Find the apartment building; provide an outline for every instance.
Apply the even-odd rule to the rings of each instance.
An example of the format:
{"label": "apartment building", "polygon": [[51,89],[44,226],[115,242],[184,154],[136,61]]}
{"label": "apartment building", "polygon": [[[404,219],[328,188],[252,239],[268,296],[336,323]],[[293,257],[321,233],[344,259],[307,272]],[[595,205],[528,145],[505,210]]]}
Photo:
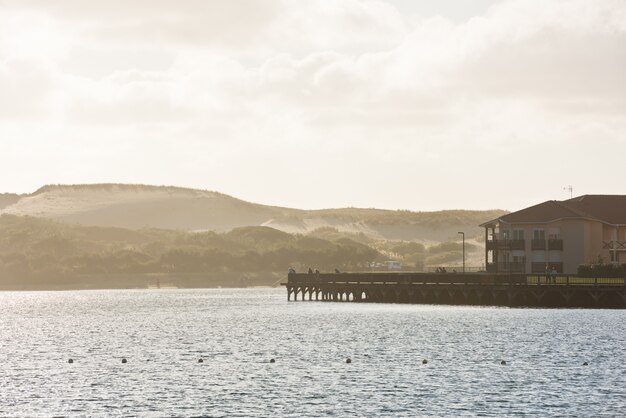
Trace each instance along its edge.
{"label": "apartment building", "polygon": [[562,201],[547,201],[500,217],[482,224],[485,229],[485,255],[487,272],[545,273],[546,269],[555,269],[558,273],[575,274],[579,265],[599,261],[621,264],[626,263],[626,195],[585,195]]}

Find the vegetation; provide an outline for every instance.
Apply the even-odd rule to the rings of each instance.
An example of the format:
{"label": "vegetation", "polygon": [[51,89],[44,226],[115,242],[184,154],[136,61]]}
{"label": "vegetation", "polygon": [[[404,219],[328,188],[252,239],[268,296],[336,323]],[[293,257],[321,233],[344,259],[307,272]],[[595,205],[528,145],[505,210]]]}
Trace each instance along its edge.
{"label": "vegetation", "polygon": [[319,238],[326,240],[335,241],[344,238],[348,238],[354,241],[367,245],[372,245],[375,241],[362,232],[356,233],[341,231],[335,228],[331,227],[321,227],[311,231],[306,235]]}
{"label": "vegetation", "polygon": [[[418,242],[410,241],[371,241],[369,245],[375,248],[389,259],[401,261],[406,266],[410,266],[418,270],[422,270],[426,266],[441,266],[458,264],[462,263],[462,258],[463,254],[461,242],[449,241],[428,246]],[[481,250],[478,246],[466,242],[465,247],[466,255]]]}
{"label": "vegetation", "polygon": [[325,271],[331,271],[335,268],[346,270],[362,269],[371,261],[381,257],[378,251],[364,244],[340,235],[329,239],[313,236],[294,235],[266,227],[247,227],[237,228],[227,233],[203,232],[196,233],[156,229],[133,230],[109,227],[92,227],[63,224],[40,218],[5,215],[0,216],[0,277],[45,276],[64,276],[82,274],[149,273],[253,272],[269,272],[284,271],[290,266],[303,270],[309,266]]}
{"label": "vegetation", "polygon": [[600,262],[582,265],[578,266],[577,273],[579,277],[587,277],[610,278],[622,278],[626,277],[626,264],[616,265],[618,264],[604,264],[601,259]]}
{"label": "vegetation", "polygon": [[0,193],[0,209],[2,209],[15,203],[21,198],[21,196],[17,194],[5,193]]}
{"label": "vegetation", "polygon": [[[14,282],[23,278],[33,278],[38,282],[50,278],[81,277],[85,275],[129,275],[152,273],[210,273],[214,274],[233,273],[281,273],[291,266],[298,271],[306,271],[309,267],[323,271],[332,271],[336,268],[342,271],[364,270],[371,268],[372,262],[381,263],[387,260],[398,260],[406,267],[420,270],[425,266],[459,264],[463,256],[460,242],[446,242],[427,246],[418,242],[375,239],[361,232],[347,232],[331,227],[318,228],[307,234],[291,234],[273,228],[257,226],[235,228],[223,234],[211,231],[197,232],[152,228],[132,229],[112,227],[84,226],[58,222],[43,218],[2,214],[0,218],[0,280]],[[466,252],[477,250],[476,246],[466,243]]]}
{"label": "vegetation", "polygon": [[468,210],[446,210],[434,212],[416,212],[405,210],[362,209],[358,208],[347,208],[343,209],[326,209],[308,212],[321,216],[333,217],[342,221],[359,222],[365,222],[369,224],[382,224],[391,225],[396,224],[403,225],[418,224],[431,227],[440,227],[454,225],[470,225],[475,227],[479,233],[485,231],[477,226],[482,223],[487,219],[494,219],[508,212],[499,210],[476,211]]}

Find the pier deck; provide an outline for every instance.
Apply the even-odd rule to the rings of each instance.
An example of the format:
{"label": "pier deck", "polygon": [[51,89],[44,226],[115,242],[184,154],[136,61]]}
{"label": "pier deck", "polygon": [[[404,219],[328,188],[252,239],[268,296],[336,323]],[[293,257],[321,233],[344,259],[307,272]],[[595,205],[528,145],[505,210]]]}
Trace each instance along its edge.
{"label": "pier deck", "polygon": [[545,307],[614,308],[626,308],[626,287],[624,278],[584,278],[567,275],[560,275],[551,278],[546,276],[513,274],[455,273],[438,274],[430,273],[405,273],[388,272],[374,273],[365,273],[309,274],[297,273],[289,274],[287,282],[281,284],[287,287],[288,300],[315,301],[396,303],[433,304]]}

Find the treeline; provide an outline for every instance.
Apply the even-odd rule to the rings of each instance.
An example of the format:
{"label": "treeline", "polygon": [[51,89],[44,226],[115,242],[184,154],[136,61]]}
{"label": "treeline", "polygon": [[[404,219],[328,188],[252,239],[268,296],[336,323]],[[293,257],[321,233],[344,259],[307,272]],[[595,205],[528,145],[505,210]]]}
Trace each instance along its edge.
{"label": "treeline", "polygon": [[[328,227],[322,227],[313,231],[308,235],[329,240],[337,240],[345,237],[373,248],[385,256],[385,260],[392,260],[401,261],[405,266],[414,268],[419,271],[426,266],[439,266],[462,262],[463,248],[462,243],[457,241],[452,241],[444,242],[427,246],[421,243],[412,241],[401,241],[375,240],[362,233],[357,233],[341,232],[334,228]],[[466,242],[465,246],[466,256],[471,253],[481,250],[477,245]]]}
{"label": "treeline", "polygon": [[[463,251],[462,243],[458,242],[445,242],[438,244],[431,245],[427,247],[420,243],[414,242],[386,242],[382,249],[389,253],[392,257],[404,262],[407,265],[415,266],[418,270],[426,266],[433,266],[448,265],[452,263],[462,263]],[[475,244],[466,243],[465,246],[466,255],[479,249]]]}
{"label": "treeline", "polygon": [[346,270],[364,269],[368,262],[384,258],[378,251],[365,244],[343,236],[328,239],[312,236],[294,235],[266,227],[248,227],[238,228],[223,234],[212,232],[189,232],[153,229],[131,230],[119,228],[93,227],[69,225],[38,218],[1,215],[0,220],[0,276],[6,277],[90,274],[141,273],[263,272],[285,271],[291,266],[302,271],[310,266],[325,271],[331,271],[335,268]]}

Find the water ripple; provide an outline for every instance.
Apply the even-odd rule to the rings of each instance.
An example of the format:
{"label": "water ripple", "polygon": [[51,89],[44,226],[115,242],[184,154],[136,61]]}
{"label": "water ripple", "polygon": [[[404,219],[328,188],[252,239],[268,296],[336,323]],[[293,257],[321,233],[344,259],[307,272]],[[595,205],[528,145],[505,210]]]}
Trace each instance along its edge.
{"label": "water ripple", "polygon": [[626,311],[558,310],[334,303],[286,303],[283,289],[221,290],[82,291],[78,292],[0,292],[0,416],[328,416],[626,416]]}

